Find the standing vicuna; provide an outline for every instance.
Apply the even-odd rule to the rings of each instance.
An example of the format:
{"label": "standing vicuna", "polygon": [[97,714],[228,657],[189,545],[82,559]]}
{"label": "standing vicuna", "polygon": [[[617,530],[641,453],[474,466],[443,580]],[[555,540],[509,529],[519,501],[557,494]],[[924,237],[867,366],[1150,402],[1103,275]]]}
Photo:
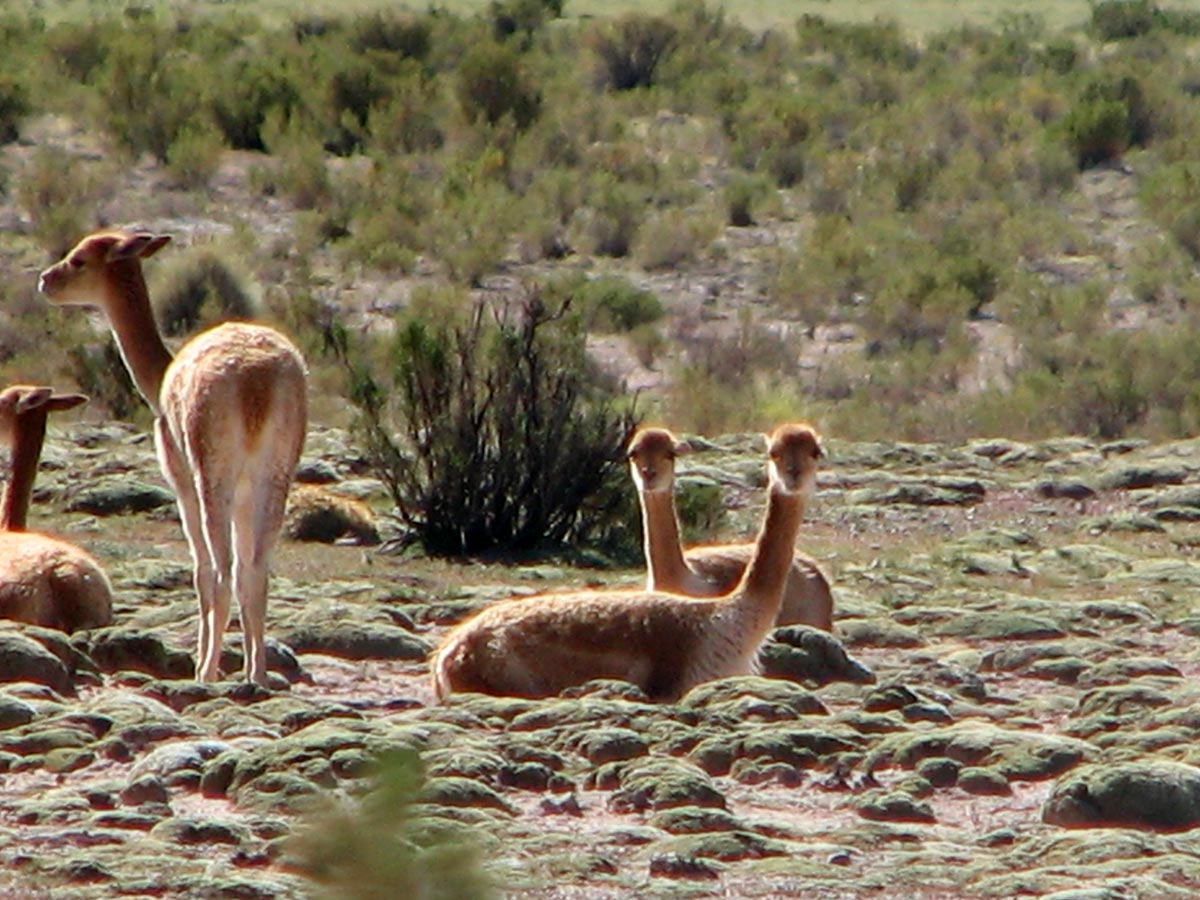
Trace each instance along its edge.
{"label": "standing vicuna", "polygon": [[[704,545],[683,550],[674,498],[675,459],[691,449],[663,428],[642,428],[631,440],[627,454],[633,479],[638,490],[643,522],[643,536],[647,569],[647,590],[682,594],[693,597],[713,597],[725,595],[736,587],[755,551],[755,544]],[[777,625],[804,624],[831,632],[833,625],[833,597],[829,582],[815,560],[796,552],[786,583]]]}
{"label": "standing vicuna", "polygon": [[62,260],[43,272],[38,286],[53,304],[96,305],[105,311],[128,369],[156,416],[155,435],[161,469],[176,492],[184,530],[195,564],[195,584],[201,608],[196,676],[205,682],[218,679],[222,638],[230,616],[232,597],[237,597],[245,646],[245,676],[254,683],[267,684],[264,636],[269,559],[280,530],[288,491],[306,434],[306,371],[302,356],[286,338],[271,328],[247,323],[225,323],[195,336],[173,358],[157,330],[140,262],[155,253],[171,239],[143,232],[105,231],[86,236]]}
{"label": "standing vicuna", "polygon": [[821,449],[818,434],[806,424],[781,425],[768,439],[768,502],[755,553],[736,589],[725,597],[700,599],[652,591],[601,591],[540,595],[494,605],[456,628],[447,637],[432,661],[434,690],[439,698],[457,690],[541,698],[595,678],[618,678],[638,685],[652,700],[674,700],[702,681],[757,671],[758,649],[774,626],[807,499],[814,489]]}
{"label": "standing vicuna", "polygon": [[15,385],[0,391],[0,439],[8,439],[11,449],[11,469],[0,507],[0,617],[67,631],[109,625],[112,615],[112,590],[102,568],[90,554],[60,539],[26,531],[26,522],[49,413],[69,410],[87,401],[86,396],[75,394],[55,394],[50,387]]}

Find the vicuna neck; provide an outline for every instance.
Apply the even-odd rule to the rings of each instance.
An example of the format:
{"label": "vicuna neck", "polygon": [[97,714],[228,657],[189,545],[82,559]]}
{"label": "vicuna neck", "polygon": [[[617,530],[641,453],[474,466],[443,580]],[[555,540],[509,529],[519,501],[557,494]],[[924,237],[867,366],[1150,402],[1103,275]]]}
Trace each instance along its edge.
{"label": "vicuna neck", "polygon": [[642,508],[644,549],[650,577],[649,589],[656,590],[662,584],[679,585],[689,573],[681,547],[679,526],[672,491],[640,491]]}
{"label": "vicuna neck", "polygon": [[11,445],[11,473],[0,506],[0,530],[17,532],[26,530],[27,515],[46,429],[46,410],[39,409],[21,414],[14,426]]}
{"label": "vicuna neck", "polygon": [[735,596],[739,605],[748,610],[753,610],[756,618],[769,629],[777,617],[782,603],[783,590],[792,566],[795,542],[805,511],[806,499],[803,493],[786,493],[774,487],[769,492],[766,514],[756,542],[756,551],[747,568]]}
{"label": "vicuna neck", "polygon": [[147,288],[139,260],[121,260],[109,266],[109,289],[112,295],[106,311],[122,357],[140,392],[156,414],[160,413],[160,390],[165,373],[173,358],[162,339],[155,322]]}

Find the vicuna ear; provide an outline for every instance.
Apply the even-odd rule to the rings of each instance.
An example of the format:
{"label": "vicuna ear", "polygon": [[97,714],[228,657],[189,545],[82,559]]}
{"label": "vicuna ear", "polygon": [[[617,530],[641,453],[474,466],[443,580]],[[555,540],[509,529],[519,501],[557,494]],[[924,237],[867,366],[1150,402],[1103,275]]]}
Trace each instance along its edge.
{"label": "vicuna ear", "polygon": [[138,232],[125,239],[117,242],[110,247],[106,255],[106,262],[111,262],[135,258],[146,258],[154,254],[172,239],[168,236],[156,236],[147,232]]}
{"label": "vicuna ear", "polygon": [[694,449],[691,444],[684,440],[677,440],[673,448],[676,456],[684,456],[692,453]]}
{"label": "vicuna ear", "polygon": [[54,412],[70,410],[83,404],[89,400],[88,396],[80,394],[58,394],[49,398],[47,402],[47,410]]}
{"label": "vicuna ear", "polygon": [[51,387],[37,387],[30,389],[20,397],[15,408],[16,414],[23,414],[41,407],[49,402],[53,393]]}

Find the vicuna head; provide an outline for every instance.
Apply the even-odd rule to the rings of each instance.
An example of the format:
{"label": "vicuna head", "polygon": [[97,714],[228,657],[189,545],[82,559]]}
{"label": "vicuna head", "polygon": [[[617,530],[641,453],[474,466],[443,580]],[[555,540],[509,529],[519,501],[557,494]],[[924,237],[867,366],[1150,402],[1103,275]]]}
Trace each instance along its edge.
{"label": "vicuna head", "polygon": [[0,440],[11,440],[19,428],[19,422],[22,418],[31,414],[38,413],[43,417],[49,413],[72,409],[86,402],[88,398],[80,394],[55,394],[51,387],[23,385],[13,385],[0,392]]}
{"label": "vicuna head", "polygon": [[170,237],[138,231],[115,230],[93,234],[83,239],[57,263],[42,272],[39,279],[39,289],[52,304],[105,306],[115,278],[117,282],[140,270],[138,261],[154,254],[170,241]]}
{"label": "vicuna head", "polygon": [[689,445],[676,439],[669,431],[661,428],[643,428],[636,433],[630,443],[627,454],[632,476],[639,491],[646,493],[669,492],[673,490],[675,458],[691,451]]}
{"label": "vicuna head", "polygon": [[810,498],[815,491],[818,462],[823,455],[819,436],[813,428],[805,424],[789,424],[778,427],[767,439],[769,489],[787,494],[801,493]]}

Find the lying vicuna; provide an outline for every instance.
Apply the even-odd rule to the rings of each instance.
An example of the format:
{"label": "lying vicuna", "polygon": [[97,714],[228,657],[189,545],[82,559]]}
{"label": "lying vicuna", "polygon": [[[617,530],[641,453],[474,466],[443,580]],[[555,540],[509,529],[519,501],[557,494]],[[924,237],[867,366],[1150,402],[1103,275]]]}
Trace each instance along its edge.
{"label": "lying vicuna", "polygon": [[50,387],[15,385],[0,391],[0,439],[11,442],[11,469],[0,507],[0,617],[67,631],[109,625],[112,617],[112,589],[101,567],[89,553],[67,542],[41,534],[26,532],[26,521],[45,434],[48,413],[72,409],[88,399],[79,394],[55,394]]}
{"label": "lying vicuna", "polygon": [[735,591],[721,598],[697,599],[653,591],[600,591],[542,595],[496,604],[451,631],[432,661],[434,689],[439,698],[457,691],[536,697],[553,695],[568,687],[599,678],[622,679],[635,684],[654,700],[676,699],[701,682],[756,671],[758,650],[775,623],[807,497],[814,491],[820,445],[817,433],[804,423],[780,426],[768,439],[769,500],[754,555]]}
{"label": "lying vicuna", "polygon": [[301,354],[283,335],[268,327],[244,323],[225,323],[193,337],[173,358],[156,328],[140,263],[171,240],[144,232],[104,231],[85,237],[62,260],[42,273],[39,286],[53,304],[98,305],[107,315],[124,360],[139,389],[156,415],[155,435],[161,469],[176,493],[184,530],[195,564],[195,584],[201,608],[196,675],[205,682],[218,679],[221,644],[235,595],[238,601],[245,644],[245,678],[267,684],[264,636],[269,559],[280,530],[289,486],[303,445],[306,423],[306,372]]}
{"label": "lying vicuna", "polygon": [[[736,587],[755,551],[755,544],[704,545],[683,550],[674,499],[675,459],[690,449],[663,428],[643,428],[631,440],[627,453],[632,476],[638,490],[642,513],[644,546],[647,566],[647,590],[682,594],[694,597],[713,597],[727,594]],[[777,625],[803,624],[832,631],[833,598],[829,582],[815,561],[796,552],[784,589]]]}

